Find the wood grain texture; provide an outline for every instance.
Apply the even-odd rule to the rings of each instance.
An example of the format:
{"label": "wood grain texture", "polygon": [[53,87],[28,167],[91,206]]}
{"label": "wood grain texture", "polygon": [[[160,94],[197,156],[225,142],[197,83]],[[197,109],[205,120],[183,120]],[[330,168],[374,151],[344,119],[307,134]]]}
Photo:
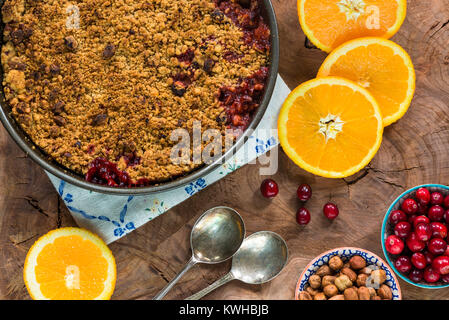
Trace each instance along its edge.
{"label": "wood grain texture", "polygon": [[[291,256],[285,271],[269,284],[254,286],[233,282],[209,295],[206,299],[292,299],[298,276],[308,262],[323,251],[340,246],[355,246],[370,250],[381,256],[380,233],[382,219],[388,206],[396,196],[406,189],[422,183],[449,183],[449,105],[449,0],[408,0],[408,15],[403,27],[393,39],[409,52],[415,64],[417,75],[417,91],[411,108],[402,120],[386,129],[381,149],[369,166],[354,177],[334,180],[316,177],[298,168],[280,150],[279,155],[279,172],[273,177],[280,185],[280,195],[271,201],[262,198],[258,191],[260,183],[264,178],[259,175],[259,165],[249,165],[241,169],[122,239],[111,245],[118,267],[118,281],[113,299],[151,299],[179,271],[190,256],[189,236],[192,225],[202,212],[215,205],[226,205],[236,208],[243,216],[249,234],[262,230],[271,230],[283,236],[288,244]],[[25,157],[1,127],[0,137],[0,299],[29,299],[21,277],[26,252],[37,237],[56,227],[74,225],[73,221],[41,168]],[[273,0],[279,22],[281,47],[280,73],[291,88],[314,77],[325,55],[322,51],[305,48],[305,38],[298,24],[295,0]],[[168,295],[166,299],[182,299],[212,283],[229,270],[230,262],[217,266],[195,266]],[[295,213],[300,204],[295,196],[297,185],[306,182],[313,187],[313,197],[307,205],[312,214],[312,221],[306,228],[299,227],[295,221]],[[416,288],[401,281],[404,299],[449,299],[449,290],[428,290]],[[322,217],[322,207],[329,199],[340,205],[340,217],[331,224]]]}

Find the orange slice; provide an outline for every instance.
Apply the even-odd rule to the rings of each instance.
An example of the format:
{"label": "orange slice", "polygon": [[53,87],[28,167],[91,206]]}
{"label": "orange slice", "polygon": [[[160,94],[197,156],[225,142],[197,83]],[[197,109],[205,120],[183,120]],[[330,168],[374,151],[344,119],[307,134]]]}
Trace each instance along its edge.
{"label": "orange slice", "polygon": [[62,228],[50,232],[38,239],[28,252],[24,267],[24,280],[29,293],[33,299],[44,300],[109,300],[115,288],[116,274],[115,259],[106,244],[97,236],[86,230],[77,228]]}
{"label": "orange slice", "polygon": [[305,170],[317,175],[330,178],[341,178],[349,176],[364,168],[372,159],[380,147],[383,132],[382,117],[377,102],[367,90],[353,82],[339,77],[325,77],[308,81],[293,90],[284,103],[281,109],[278,121],[278,129],[281,146],[291,160]]}
{"label": "orange slice", "polygon": [[315,46],[327,52],[331,52],[335,48],[343,43],[356,38],[371,36],[390,38],[398,31],[404,20],[406,15],[406,0],[298,0],[298,12],[301,26],[305,34]]}
{"label": "orange slice", "polygon": [[369,38],[362,38],[350,41],[335,49],[326,59],[322,65],[318,73],[317,77],[334,76],[339,76],[354,81],[368,90],[378,102],[383,118],[383,125],[387,126],[399,120],[407,111],[412,101],[415,90],[415,73],[413,64],[408,54],[404,51],[402,47],[391,41],[381,38],[371,37]]}

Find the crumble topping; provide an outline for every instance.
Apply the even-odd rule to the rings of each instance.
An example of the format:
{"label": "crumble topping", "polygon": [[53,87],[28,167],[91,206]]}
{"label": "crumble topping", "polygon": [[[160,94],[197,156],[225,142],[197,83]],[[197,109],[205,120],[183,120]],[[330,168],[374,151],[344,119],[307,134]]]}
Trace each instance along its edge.
{"label": "crumble topping", "polygon": [[[226,128],[246,129],[263,95],[268,74],[269,39],[270,33],[260,14],[258,0],[176,0],[117,0],[50,0],[46,1],[24,0],[6,0],[2,8],[2,14],[5,25],[1,57],[4,74],[3,84],[5,96],[17,121],[36,145],[62,165],[82,175],[94,182],[116,186],[146,185],[163,181],[188,173],[201,164],[173,164],[170,160],[171,151],[176,142],[170,141],[170,134],[180,127],[192,132],[194,121],[201,121],[203,130],[213,128],[224,132]],[[79,8],[79,28],[67,28],[68,8],[71,4]]]}

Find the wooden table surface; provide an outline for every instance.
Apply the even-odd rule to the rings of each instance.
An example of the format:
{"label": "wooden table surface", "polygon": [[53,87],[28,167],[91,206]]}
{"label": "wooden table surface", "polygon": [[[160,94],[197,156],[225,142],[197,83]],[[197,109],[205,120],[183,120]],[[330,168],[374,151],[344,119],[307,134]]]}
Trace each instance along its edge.
{"label": "wooden table surface", "polygon": [[[380,237],[381,222],[389,204],[404,190],[422,183],[449,183],[449,0],[409,0],[407,18],[400,31],[393,39],[408,51],[414,62],[417,74],[417,90],[410,110],[398,123],[386,128],[381,149],[369,166],[354,177],[332,180],[314,176],[296,167],[280,150],[279,155],[279,172],[273,177],[280,184],[280,195],[270,202],[259,195],[260,182],[265,178],[259,175],[259,165],[249,165],[242,168],[156,219],[110,246],[117,260],[118,276],[114,299],[150,299],[179,271],[190,256],[189,236],[192,225],[201,213],[212,206],[225,205],[237,209],[243,216],[249,234],[262,230],[270,230],[278,233],[288,242],[290,257],[286,270],[271,283],[255,286],[233,282],[209,295],[207,299],[293,299],[297,279],[307,263],[321,252],[340,246],[353,246],[368,249],[382,256]],[[28,249],[39,236],[57,227],[75,225],[73,220],[41,168],[26,157],[1,127],[0,130],[0,299],[29,299],[22,278],[23,263]],[[304,46],[305,38],[297,19],[296,0],[273,0],[280,29],[281,54],[280,73],[291,88],[314,77],[326,54],[316,49],[309,49]],[[195,266],[168,295],[166,299],[182,299],[212,283],[227,272],[230,263],[217,266]],[[312,215],[312,222],[306,227],[299,227],[295,221],[295,213],[299,205],[294,193],[299,183],[309,183],[313,189],[313,197],[307,205]],[[437,290],[418,289],[401,281],[404,299],[449,299],[449,289]],[[341,215],[332,224],[322,216],[322,206],[330,200],[338,204]]]}

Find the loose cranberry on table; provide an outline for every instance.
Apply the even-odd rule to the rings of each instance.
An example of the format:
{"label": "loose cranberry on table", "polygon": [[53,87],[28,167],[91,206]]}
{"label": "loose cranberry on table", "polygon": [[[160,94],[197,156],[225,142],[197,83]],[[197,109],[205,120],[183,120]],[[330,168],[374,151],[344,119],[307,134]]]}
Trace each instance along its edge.
{"label": "loose cranberry on table", "polygon": [[415,252],[411,257],[411,261],[413,265],[417,269],[423,269],[426,267],[428,263],[426,257],[423,253],[419,252]]}
{"label": "loose cranberry on table", "polygon": [[424,270],[424,274],[423,274],[425,282],[432,283],[438,282],[440,278],[440,274],[435,270],[431,267],[429,266]]}
{"label": "loose cranberry on table", "polygon": [[408,199],[405,199],[401,206],[402,210],[403,211],[407,214],[412,215],[410,214],[415,214],[418,210],[418,206],[415,200],[410,198],[406,198]]}
{"label": "loose cranberry on table", "polygon": [[405,238],[410,234],[411,230],[411,225],[409,222],[403,221],[401,221],[397,223],[394,229],[394,232],[396,236],[403,238]]}
{"label": "loose cranberry on table", "polygon": [[436,271],[441,275],[444,275],[449,274],[449,257],[447,256],[440,256],[436,258],[435,258],[432,263],[432,268]]}
{"label": "loose cranberry on table", "polygon": [[400,256],[395,262],[394,264],[397,270],[402,273],[408,273],[410,272],[412,268],[412,264],[410,258],[407,256]]}
{"label": "loose cranberry on table", "polygon": [[438,237],[443,239],[447,237],[448,233],[447,232],[447,227],[443,224],[439,222],[433,222],[429,224],[432,232],[432,237]]}
{"label": "loose cranberry on table", "polygon": [[430,196],[430,203],[433,205],[442,205],[444,200],[444,199],[443,195],[439,192],[433,192]]}
{"label": "loose cranberry on table", "polygon": [[423,250],[424,249],[426,245],[424,241],[419,240],[419,239],[415,232],[413,232],[407,237],[406,241],[407,247],[413,252],[419,252]]}
{"label": "loose cranberry on table", "polygon": [[300,200],[301,201],[305,202],[309,200],[310,199],[312,195],[312,191],[311,187],[307,184],[303,184],[299,186],[297,190],[297,195]]}
{"label": "loose cranberry on table", "polygon": [[444,214],[445,210],[439,205],[435,205],[431,207],[430,208],[428,211],[428,216],[431,221],[442,221],[443,219]]}
{"label": "loose cranberry on table", "polygon": [[447,243],[442,239],[438,238],[434,238],[429,241],[427,246],[430,253],[434,254],[435,255],[440,255],[444,254],[447,248]]}
{"label": "loose cranberry on table", "polygon": [[400,222],[403,221],[407,221],[407,216],[403,211],[399,210],[394,210],[396,211],[392,211],[389,218],[391,224],[395,225]]}
{"label": "loose cranberry on table", "polygon": [[262,195],[266,198],[272,198],[276,196],[279,193],[279,189],[277,184],[274,180],[270,179],[267,179],[263,181],[260,188]]}
{"label": "loose cranberry on table", "polygon": [[422,270],[414,269],[409,273],[409,277],[412,281],[417,283],[422,281],[423,279],[423,272]]}
{"label": "loose cranberry on table", "polygon": [[301,225],[306,225],[310,222],[311,218],[310,212],[305,208],[302,208],[298,209],[296,217],[297,223]]}
{"label": "loose cranberry on table", "polygon": [[416,235],[418,239],[424,242],[429,241],[432,235],[432,231],[430,225],[426,223],[420,223],[416,226],[415,231]]}
{"label": "loose cranberry on table", "polygon": [[334,220],[339,215],[339,211],[338,206],[332,203],[328,203],[324,206],[323,211],[324,215],[330,220]]}
{"label": "loose cranberry on table", "polygon": [[387,251],[392,254],[396,255],[402,253],[402,252],[404,249],[404,243],[398,236],[394,235],[390,235],[385,241],[385,246]]}
{"label": "loose cranberry on table", "polygon": [[426,205],[430,202],[431,196],[431,195],[428,189],[427,188],[421,187],[416,192],[416,197],[420,204]]}

